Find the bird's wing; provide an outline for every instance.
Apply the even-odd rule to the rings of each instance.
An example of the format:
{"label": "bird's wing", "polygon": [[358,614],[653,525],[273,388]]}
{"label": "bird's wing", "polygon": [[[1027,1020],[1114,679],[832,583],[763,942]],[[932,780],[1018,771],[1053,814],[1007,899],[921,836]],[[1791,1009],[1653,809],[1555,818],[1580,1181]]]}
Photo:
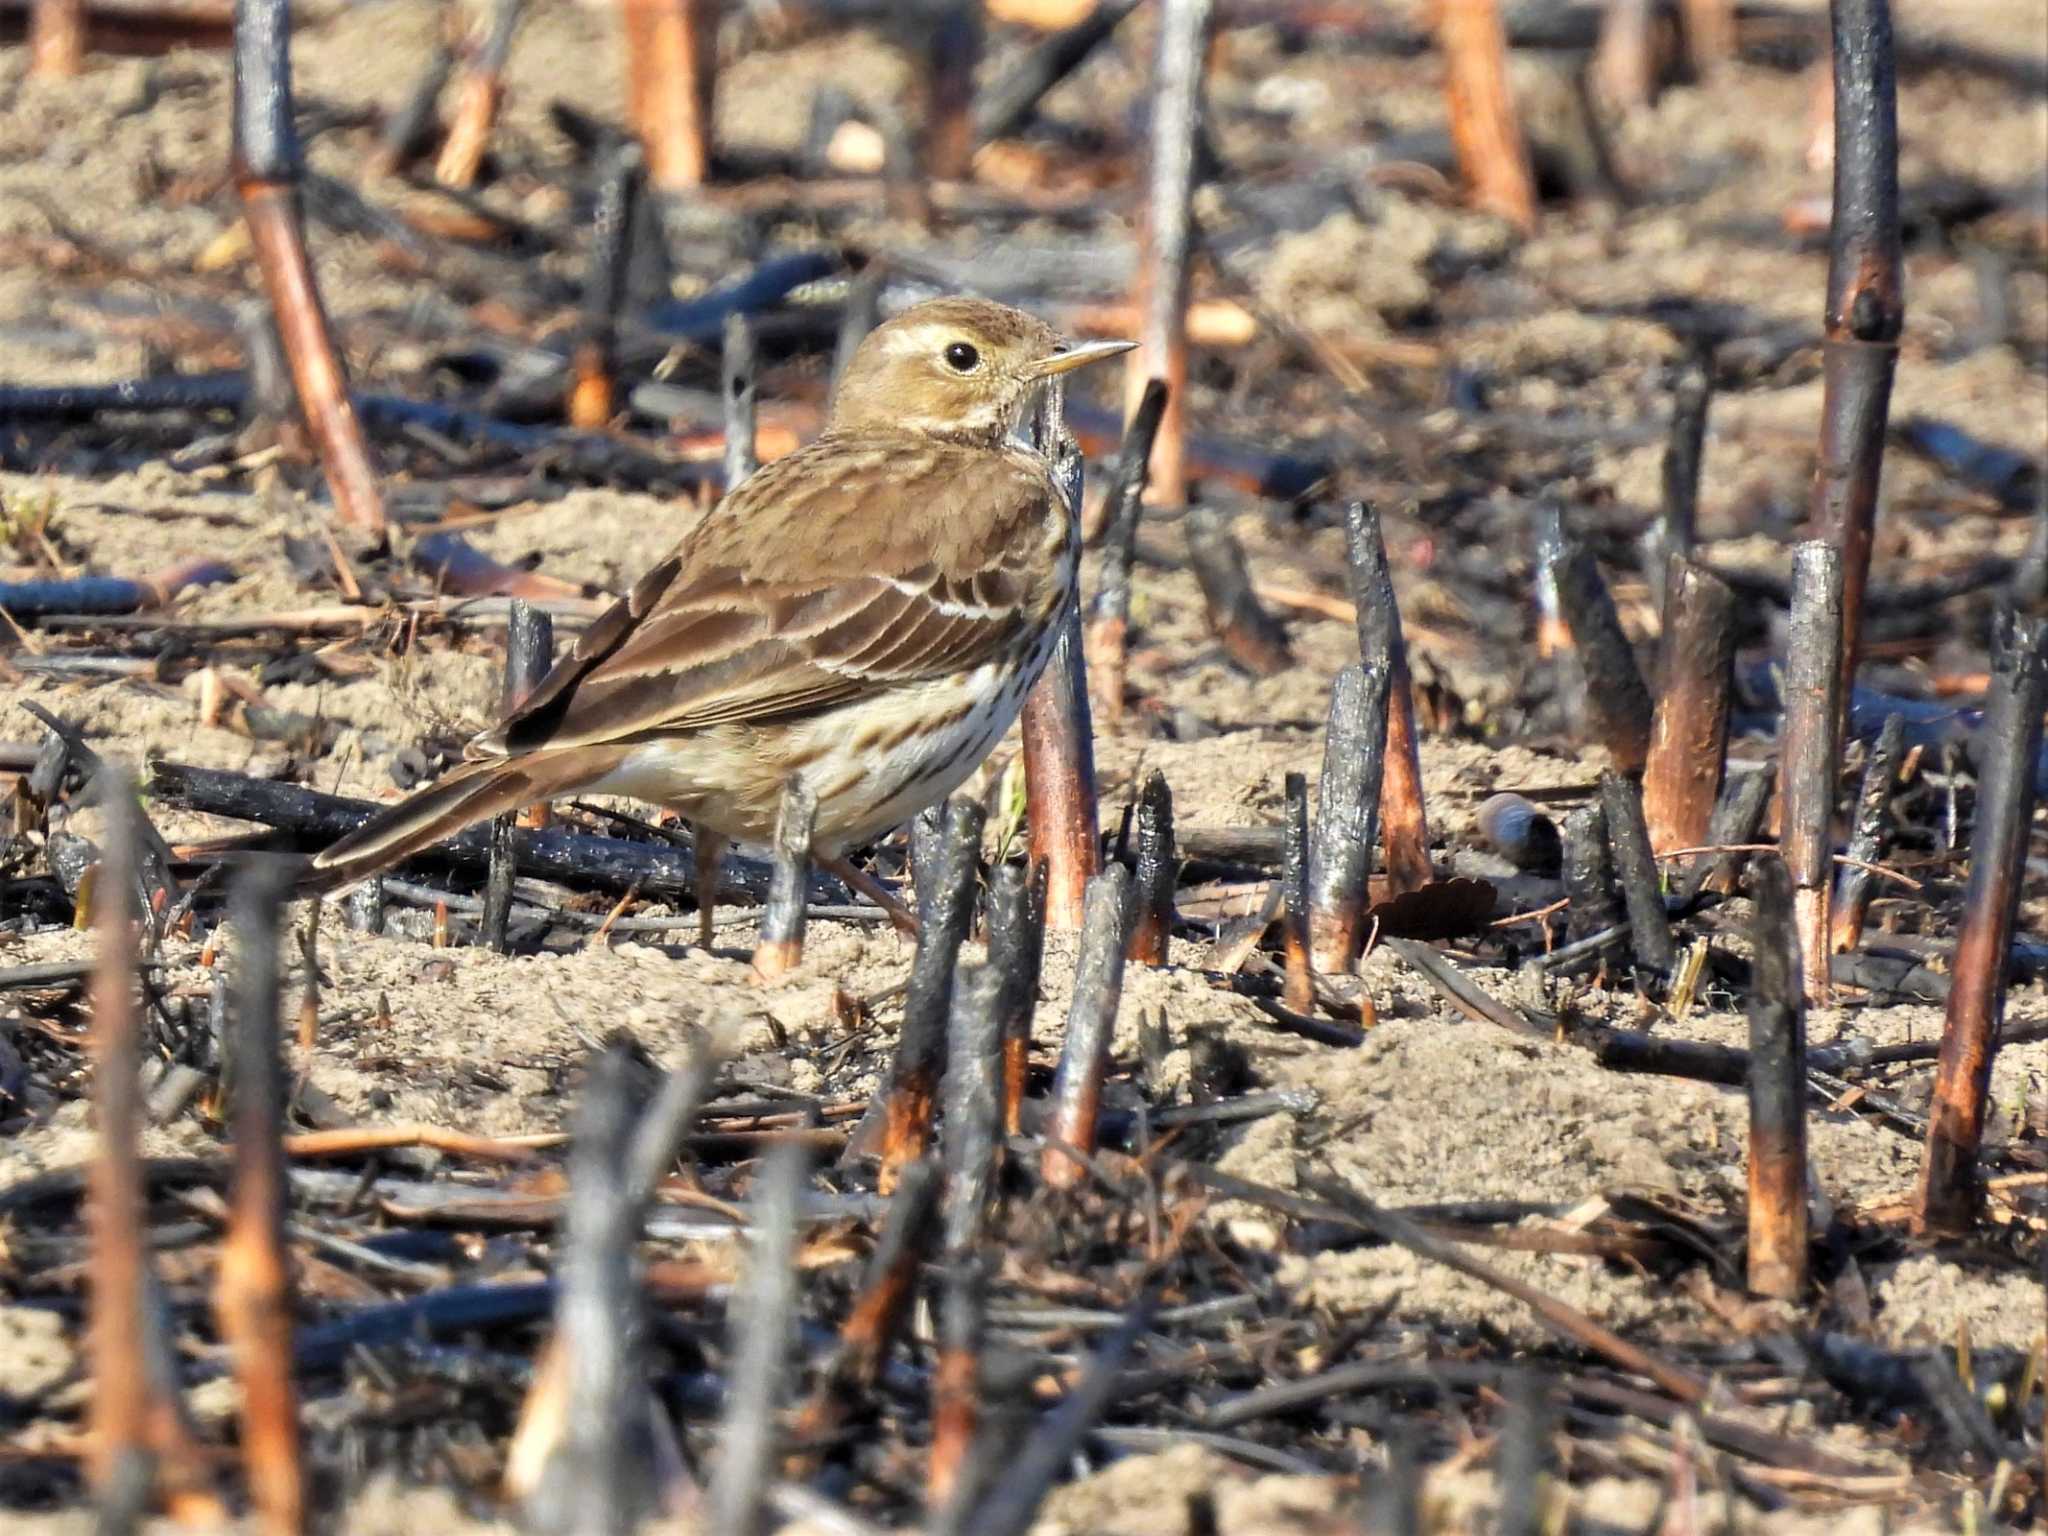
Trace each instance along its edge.
{"label": "bird's wing", "polygon": [[1040,463],[1024,457],[908,440],[894,446],[824,440],[763,468],[720,504],[587,633],[524,704],[469,748],[472,758],[626,741],[736,723],[768,723],[812,715],[903,684],[965,670],[1005,654],[1045,619],[1046,564],[1058,493]]}

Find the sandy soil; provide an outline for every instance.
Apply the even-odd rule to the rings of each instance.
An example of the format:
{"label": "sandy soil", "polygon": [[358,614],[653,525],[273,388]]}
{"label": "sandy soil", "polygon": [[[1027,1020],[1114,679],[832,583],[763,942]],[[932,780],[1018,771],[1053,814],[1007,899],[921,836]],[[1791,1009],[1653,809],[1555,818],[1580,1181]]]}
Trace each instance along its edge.
{"label": "sandy soil", "polygon": [[[1817,334],[1825,254],[1754,235],[1790,199],[1827,188],[1803,160],[1808,87],[1799,76],[1741,64],[1712,89],[1677,87],[1619,133],[1625,169],[1645,187],[1708,184],[1690,200],[1556,213],[1518,253],[1488,220],[1389,192],[1255,254],[1255,293],[1327,337],[1427,344],[1437,361],[1484,377],[1493,410],[1565,418],[1588,429],[1574,467],[1547,486],[1483,483],[1486,425],[1444,415],[1434,455],[1376,431],[1363,399],[1299,375],[1250,408],[1223,364],[1202,370],[1196,422],[1241,422],[1337,454],[1337,488],[1382,501],[1421,675],[1441,688],[1465,730],[1424,744],[1438,837],[1469,843],[1473,809],[1496,788],[1589,788],[1600,758],[1556,743],[1489,740],[1482,724],[1513,692],[1526,642],[1472,618],[1432,572],[1445,554],[1429,513],[1450,501],[1552,494],[1640,522],[1657,499],[1665,369],[1681,346],[1646,307],[1674,293]],[[1363,1047],[1346,1053],[1284,1037],[1200,973],[1208,946],[1178,939],[1169,968],[1129,975],[1117,1024],[1118,1058],[1134,1058],[1141,1021],[1242,1046],[1257,1085],[1314,1089],[1316,1112],[1261,1121],[1227,1137],[1223,1168],[1286,1189],[1306,1156],[1387,1204],[1505,1197],[1568,1203],[1636,1195],[1716,1219],[1743,1207],[1746,1107],[1737,1091],[1603,1072],[1577,1047],[1535,1045],[1461,1017],[1385,953],[1365,968],[1381,1021]],[[750,982],[741,928],[715,953],[628,940],[512,959],[421,946],[413,917],[380,938],[351,932],[331,909],[321,922],[319,1044],[294,1064],[351,1116],[507,1134],[562,1129],[582,1053],[613,1027],[667,1059],[700,1021],[725,1021],[751,1076],[802,1091],[864,1092],[887,1061],[894,1014],[849,1047],[835,996],[880,997],[905,979],[910,951],[884,928],[814,924],[803,968],[768,989]],[[159,61],[97,61],[83,81],[31,82],[16,48],[0,64],[0,368],[9,384],[116,379],[146,371],[167,348],[184,368],[234,365],[177,343],[184,307],[227,304],[252,281],[246,263],[209,274],[201,262],[233,227],[232,198],[214,184],[226,154],[226,59],[190,52]],[[1330,676],[1356,654],[1348,624],[1291,614],[1296,666],[1261,682],[1221,658],[1170,525],[1139,578],[1130,727],[1097,745],[1106,816],[1149,768],[1167,772],[1184,828],[1276,819],[1285,772],[1316,773]],[[0,738],[33,740],[25,699],[75,720],[103,753],[299,775],[320,787],[393,798],[393,754],[482,724],[495,698],[500,636],[482,629],[265,692],[268,701],[339,725],[318,760],[199,723],[194,691],[140,680],[55,683],[0,667]],[[235,580],[180,599],[180,612],[215,619],[313,602],[281,551],[321,515],[304,474],[192,475],[158,461],[113,473],[0,474],[9,513],[48,506],[50,539],[67,565],[132,573],[200,552],[232,562]],[[1918,246],[1893,414],[1939,416],[1989,442],[2040,455],[2048,421],[2048,276],[2037,245],[2008,280],[2013,345],[1964,346],[1984,319],[1967,259]],[[1256,27],[1232,36],[1214,100],[1225,155],[1289,134],[1310,145],[1350,144],[1441,121],[1434,63],[1284,49]],[[1338,1531],[1351,1488],[1340,1480],[1275,1477],[1188,1447],[1118,1460],[1056,1495],[1035,1536],[1158,1536],[1197,1529],[1179,1511],[1190,1491],[1212,1488],[1224,1536]],[[1700,519],[1713,553],[1760,560],[1796,522],[1811,476],[1820,387],[1811,346],[1776,374],[1716,400]],[[1296,1307],[1536,1345],[1545,1337],[1521,1305],[1392,1247],[1285,1257],[1276,1280]],[[2045,1321],[2036,1277],[1904,1244],[1867,1266],[1879,1343],[2036,1347]],[[2038,178],[2048,161],[2048,103],[1951,70],[1903,86],[1905,180],[1964,174],[2000,188]],[[474,536],[492,554],[615,591],[668,546],[690,509],[621,493],[580,491],[499,519]],[[544,168],[568,155],[547,103],[617,113],[617,42],[608,8],[538,6],[514,52],[499,153]],[[882,103],[911,72],[886,37],[736,51],[718,121],[732,147],[789,148],[806,93],[828,79]],[[405,96],[440,13],[411,0],[308,10],[295,62],[306,101],[389,108]],[[1729,1337],[1741,1298],[1588,1260],[1494,1252],[1489,1260],[1644,1342]],[[314,248],[351,364],[367,379],[406,378],[440,338],[398,322],[436,283],[391,270],[373,241],[327,230]],[[1921,458],[1890,456],[1877,579],[1897,579],[1926,554],[2018,553],[2027,529]],[[1811,1154],[1820,1185],[1845,1210],[1880,1211],[1909,1193],[1920,1149],[1866,1114],[1817,1105]],[[1331,591],[1342,539],[1248,513],[1238,521],[1262,583]],[[0,1393],[30,1395],[75,1372],[74,1340],[35,1308],[0,1306]],[[86,1105],[69,1100],[0,1144],[0,1185],[90,1160]],[[375,1485],[350,1508],[349,1532],[494,1529],[442,1492]],[[1970,6],[1899,5],[1902,29],[1943,28],[1997,48],[2040,44],[2038,0]],[[1658,1505],[1654,1480],[1607,1477],[1559,1493],[1590,1530],[1639,1530]],[[1055,121],[1093,123],[1140,78],[1134,36],[1049,102]],[[1816,1014],[1814,1041],[1928,1039],[1940,1031],[1938,1009],[1888,1006]],[[1948,1529],[1940,1508],[1746,1514],[1745,1531]],[[1641,1019],[1632,993],[1540,991],[1519,973],[1480,969],[1475,978],[1498,996],[1609,1023]],[[2048,1045],[2002,1052],[1992,1086],[1999,1140],[2048,1096]],[[1489,1477],[1455,1461],[1433,1471],[1427,1496],[1444,1529],[1484,1529]],[[1071,946],[1054,941],[1036,1028],[1040,1055],[1054,1052],[1072,975]],[[0,964],[83,956],[80,935],[0,939]],[[1225,1203],[1207,1217],[1250,1248],[1278,1245],[1270,1217]],[[314,169],[351,179],[366,140],[340,131],[314,141]],[[218,1143],[190,1117],[148,1133],[151,1154],[211,1152]],[[1747,1024],[1724,1003],[1665,1028],[1739,1045]],[[173,995],[207,995],[196,943],[167,948]],[[1841,1427],[1825,1443],[1884,1467],[1903,1465],[1891,1443]],[[559,192],[485,192],[523,219],[560,220]],[[83,1515],[19,1516],[12,1530],[84,1531]],[[2012,1024],[2048,1019],[2039,986],[2012,995]],[[1910,1106],[1924,1101],[1929,1074],[1916,1068],[1884,1084]],[[89,269],[54,280],[25,254],[68,252]],[[1520,586],[1528,554],[1495,551],[1502,591]],[[2048,931],[2048,895],[2034,879],[2022,925]],[[221,829],[168,812],[158,822],[174,840]],[[1446,289],[1446,264],[1492,268]],[[1160,1087],[1185,1086],[1183,1049]]]}

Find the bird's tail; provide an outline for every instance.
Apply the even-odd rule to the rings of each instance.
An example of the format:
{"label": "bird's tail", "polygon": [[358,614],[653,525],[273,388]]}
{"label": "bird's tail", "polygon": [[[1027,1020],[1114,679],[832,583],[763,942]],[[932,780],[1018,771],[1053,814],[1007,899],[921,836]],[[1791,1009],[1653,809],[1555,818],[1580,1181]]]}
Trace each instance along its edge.
{"label": "bird's tail", "polygon": [[300,895],[323,893],[371,877],[406,858],[453,837],[480,821],[569,791],[595,777],[585,753],[542,753],[519,758],[463,763],[406,800],[377,815],[312,858],[300,886]]}

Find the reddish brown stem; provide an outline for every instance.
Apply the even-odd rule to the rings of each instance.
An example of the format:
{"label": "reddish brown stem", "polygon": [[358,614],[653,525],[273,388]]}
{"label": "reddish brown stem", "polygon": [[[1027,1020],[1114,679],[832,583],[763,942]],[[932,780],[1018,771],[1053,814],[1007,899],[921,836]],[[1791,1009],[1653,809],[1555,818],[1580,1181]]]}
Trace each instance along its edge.
{"label": "reddish brown stem", "polygon": [[1699,846],[1706,841],[1722,778],[1728,726],[1729,682],[1734,640],[1734,594],[1726,584],[1692,562],[1674,557],[1667,567],[1663,636],[1659,650],[1657,695],[1643,780],[1645,815],[1654,849]]}
{"label": "reddish brown stem", "polygon": [[2048,705],[2048,622],[2020,619],[2003,610],[1994,627],[1993,685],[1979,739],[1981,756],[1970,868],[1932,1100],[1916,1222],[1923,1231],[1954,1233],[1968,1230],[1980,1199],[1976,1163],[1983,1132],[1993,1056],[2003,1012],[2006,976],[2035,797],[2035,764],[2041,743],[2043,708]]}
{"label": "reddish brown stem", "polygon": [[1380,810],[1381,832],[1390,891],[1396,895],[1426,886],[1435,878],[1428,854],[1429,837],[1411,678],[1389,563],[1377,513],[1360,503],[1353,503],[1346,512],[1347,550],[1361,657],[1366,666],[1383,665],[1388,673],[1387,735]]}
{"label": "reddish brown stem", "polygon": [[1142,965],[1165,965],[1175,916],[1174,893],[1177,878],[1171,790],[1163,773],[1155,770],[1146,778],[1135,813],[1134,885],[1136,908],[1127,945],[1127,958]]}
{"label": "reddish brown stem", "polygon": [[1754,865],[1753,988],[1750,1003],[1748,1221],[1747,1276],[1753,1294],[1795,1300],[1805,1294],[1809,1266],[1805,1030],[1800,958],[1792,924],[1791,882],[1782,860],[1764,859]]}
{"label": "reddish brown stem", "polygon": [[303,415],[316,443],[338,515],[343,523],[381,540],[387,527],[384,497],[353,404],[304,243],[296,196],[289,184],[238,175],[237,188],[262,277],[271,302]]}
{"label": "reddish brown stem", "polygon": [[662,190],[682,190],[702,185],[710,178],[715,29],[708,0],[621,0],[627,64],[628,114],[645,148],[649,183]]}
{"label": "reddish brown stem", "polygon": [[1525,233],[1534,229],[1536,210],[1534,182],[1508,79],[1506,41],[1495,0],[1441,0],[1436,24],[1445,64],[1445,85],[1451,132],[1460,168],[1475,206],[1503,217]]}
{"label": "reddish brown stem", "polygon": [[35,78],[69,78],[82,72],[87,46],[87,22],[85,0],[32,0],[29,29],[30,73]]}
{"label": "reddish brown stem", "polygon": [[286,1094],[278,1042],[278,917],[290,895],[290,875],[280,868],[259,864],[236,886],[231,907],[238,948],[233,1101],[234,1164],[230,1225],[222,1247],[215,1302],[221,1334],[233,1351],[235,1374],[242,1391],[242,1449],[253,1503],[269,1536],[293,1536],[305,1527],[305,1491],[298,1425],[298,1400],[292,1377],[292,1293],[285,1243],[286,1174],[281,1137]]}

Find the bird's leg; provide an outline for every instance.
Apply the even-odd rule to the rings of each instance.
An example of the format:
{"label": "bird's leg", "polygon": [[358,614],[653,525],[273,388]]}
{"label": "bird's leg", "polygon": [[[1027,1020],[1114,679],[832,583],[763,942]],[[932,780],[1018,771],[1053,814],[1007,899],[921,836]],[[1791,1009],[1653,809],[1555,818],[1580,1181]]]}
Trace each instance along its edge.
{"label": "bird's leg", "polygon": [[835,876],[857,893],[865,896],[886,912],[897,931],[913,938],[918,936],[919,930],[916,916],[870,875],[854,866],[844,856],[829,858],[819,856],[816,860],[820,868]]}
{"label": "bird's leg", "polygon": [[700,948],[708,950],[712,947],[715,912],[723,855],[730,843],[728,838],[700,824],[692,823],[695,872],[695,893],[699,915],[698,936]]}

